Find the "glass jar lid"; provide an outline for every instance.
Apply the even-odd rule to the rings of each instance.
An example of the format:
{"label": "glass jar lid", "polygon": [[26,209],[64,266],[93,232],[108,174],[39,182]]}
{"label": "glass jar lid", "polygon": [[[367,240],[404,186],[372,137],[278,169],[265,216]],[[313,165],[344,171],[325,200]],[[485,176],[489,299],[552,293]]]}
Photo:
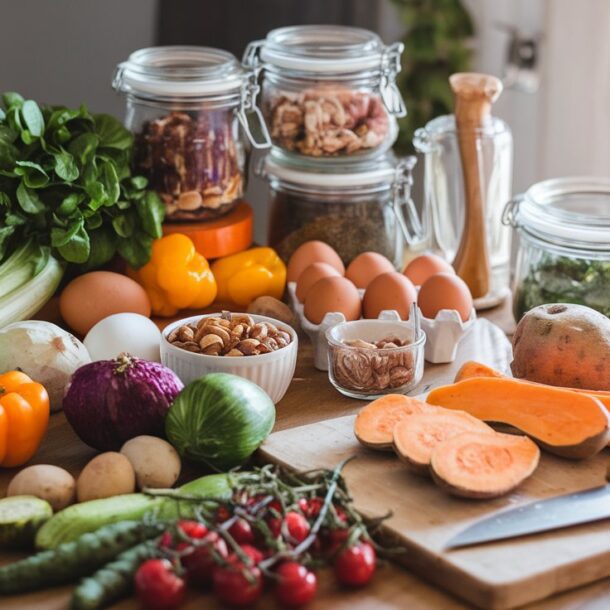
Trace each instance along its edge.
{"label": "glass jar lid", "polygon": [[260,41],[260,56],[262,61],[276,67],[299,71],[330,72],[358,71],[379,67],[385,47],[379,36],[372,32],[364,29],[345,26],[323,25],[319,26],[310,25],[287,27],[271,30],[264,41]]}
{"label": "glass jar lid", "polygon": [[603,177],[567,177],[547,180],[533,185],[522,195],[516,197],[508,203],[504,211],[503,221],[538,239],[573,249],[581,248],[591,250],[610,251],[610,179]]}
{"label": "glass jar lid", "polygon": [[335,25],[306,25],[285,27],[272,30],[265,39],[252,42],[247,47],[243,57],[244,65],[254,68],[263,67],[267,70],[276,72],[289,71],[293,73],[321,78],[360,77],[373,76],[379,78],[379,91],[386,107],[391,114],[400,117],[407,115],[404,102],[395,82],[395,78],[401,68],[400,58],[404,48],[403,43],[395,43],[386,47],[377,34],[366,29]]}
{"label": "glass jar lid", "polygon": [[130,54],[129,58],[118,66],[113,81],[113,89],[149,99],[206,98],[239,97],[241,89],[248,75],[236,58],[231,53],[214,48],[193,46],[162,46],[141,49]]}

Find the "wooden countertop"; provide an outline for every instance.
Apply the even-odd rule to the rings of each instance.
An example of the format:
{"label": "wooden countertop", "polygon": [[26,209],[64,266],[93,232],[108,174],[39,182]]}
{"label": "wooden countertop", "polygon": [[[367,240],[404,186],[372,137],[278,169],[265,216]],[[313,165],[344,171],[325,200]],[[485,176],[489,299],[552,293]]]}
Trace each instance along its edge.
{"label": "wooden countertop", "polygon": [[[318,572],[319,592],[316,601],[306,607],[311,610],[424,610],[467,610],[469,606],[424,582],[401,568],[388,564],[379,569],[372,583],[363,589],[355,591],[347,591],[335,586],[330,569]],[[339,395],[328,383],[327,374],[313,369],[311,346],[303,340],[293,383],[285,397],[277,406],[276,431],[355,412],[363,403]],[[52,416],[48,434],[34,461],[40,463],[55,463],[76,474],[96,452],[78,440],[61,413]],[[610,579],[528,606],[528,610],[605,610],[610,607]],[[71,587],[61,587],[25,595],[0,599],[0,610],[64,610],[68,608]],[[484,315],[510,334],[514,327],[508,305],[489,312]],[[183,610],[196,610],[204,607],[213,610],[222,608],[210,596],[191,593]],[[3,496],[14,471],[4,469],[0,474],[0,492]],[[112,606],[113,610],[137,610],[138,605],[134,598]],[[277,606],[266,596],[255,608],[261,610]],[[0,563],[6,563],[20,557],[15,554],[1,554]]]}

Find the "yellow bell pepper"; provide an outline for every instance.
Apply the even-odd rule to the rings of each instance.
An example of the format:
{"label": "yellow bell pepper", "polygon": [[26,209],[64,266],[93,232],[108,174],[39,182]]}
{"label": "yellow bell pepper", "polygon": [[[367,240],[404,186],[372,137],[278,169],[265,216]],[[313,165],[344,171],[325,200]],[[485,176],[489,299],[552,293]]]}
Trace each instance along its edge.
{"label": "yellow bell pepper", "polygon": [[133,271],[129,274],[144,287],[150,299],[153,314],[161,316],[173,316],[181,309],[189,308],[193,309],[204,308],[213,302],[217,293],[216,281],[207,261],[202,255],[196,252],[193,242],[186,235],[174,233],[153,241],[151,260],[137,271]]}
{"label": "yellow bell pepper", "polygon": [[239,253],[221,258],[213,262],[211,267],[218,285],[218,291],[217,300],[222,303],[229,302],[242,306],[246,306],[259,296],[272,296],[281,300],[286,284],[286,267],[275,251],[268,247],[256,247]]}

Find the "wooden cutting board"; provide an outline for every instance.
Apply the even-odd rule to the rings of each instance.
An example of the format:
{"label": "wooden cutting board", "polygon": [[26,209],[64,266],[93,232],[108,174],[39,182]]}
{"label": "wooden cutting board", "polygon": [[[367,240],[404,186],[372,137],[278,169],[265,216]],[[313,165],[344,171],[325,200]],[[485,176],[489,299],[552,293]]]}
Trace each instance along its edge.
{"label": "wooden cutting board", "polygon": [[[385,533],[406,550],[397,559],[418,574],[481,608],[495,610],[514,608],[610,575],[610,521],[587,525],[470,548],[444,551],[445,543],[467,526],[501,509],[603,484],[608,450],[590,460],[575,462],[544,454],[538,469],[515,493],[493,501],[465,500],[449,496],[430,481],[413,474],[390,453],[375,452],[361,447],[353,436],[354,415],[350,415],[271,434],[261,449],[263,459],[297,470],[332,468],[347,457],[356,456],[345,468],[344,474],[358,509],[368,517],[380,516],[392,510],[393,516],[386,522]],[[471,335],[464,339],[457,362],[443,367],[434,367],[421,384],[418,391],[451,381],[462,362],[474,358],[507,371],[510,358],[510,347],[501,331],[486,321],[479,320]]]}

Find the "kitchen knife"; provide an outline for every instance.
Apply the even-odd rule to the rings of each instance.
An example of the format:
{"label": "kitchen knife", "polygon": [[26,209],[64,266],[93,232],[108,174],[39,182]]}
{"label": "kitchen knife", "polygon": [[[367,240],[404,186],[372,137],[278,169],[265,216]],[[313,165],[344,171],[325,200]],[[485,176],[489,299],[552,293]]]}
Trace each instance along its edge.
{"label": "kitchen knife", "polygon": [[505,510],[481,520],[461,532],[446,544],[445,549],[450,549],[517,537],[610,518],[610,483],[602,486],[534,502],[513,509]]}

